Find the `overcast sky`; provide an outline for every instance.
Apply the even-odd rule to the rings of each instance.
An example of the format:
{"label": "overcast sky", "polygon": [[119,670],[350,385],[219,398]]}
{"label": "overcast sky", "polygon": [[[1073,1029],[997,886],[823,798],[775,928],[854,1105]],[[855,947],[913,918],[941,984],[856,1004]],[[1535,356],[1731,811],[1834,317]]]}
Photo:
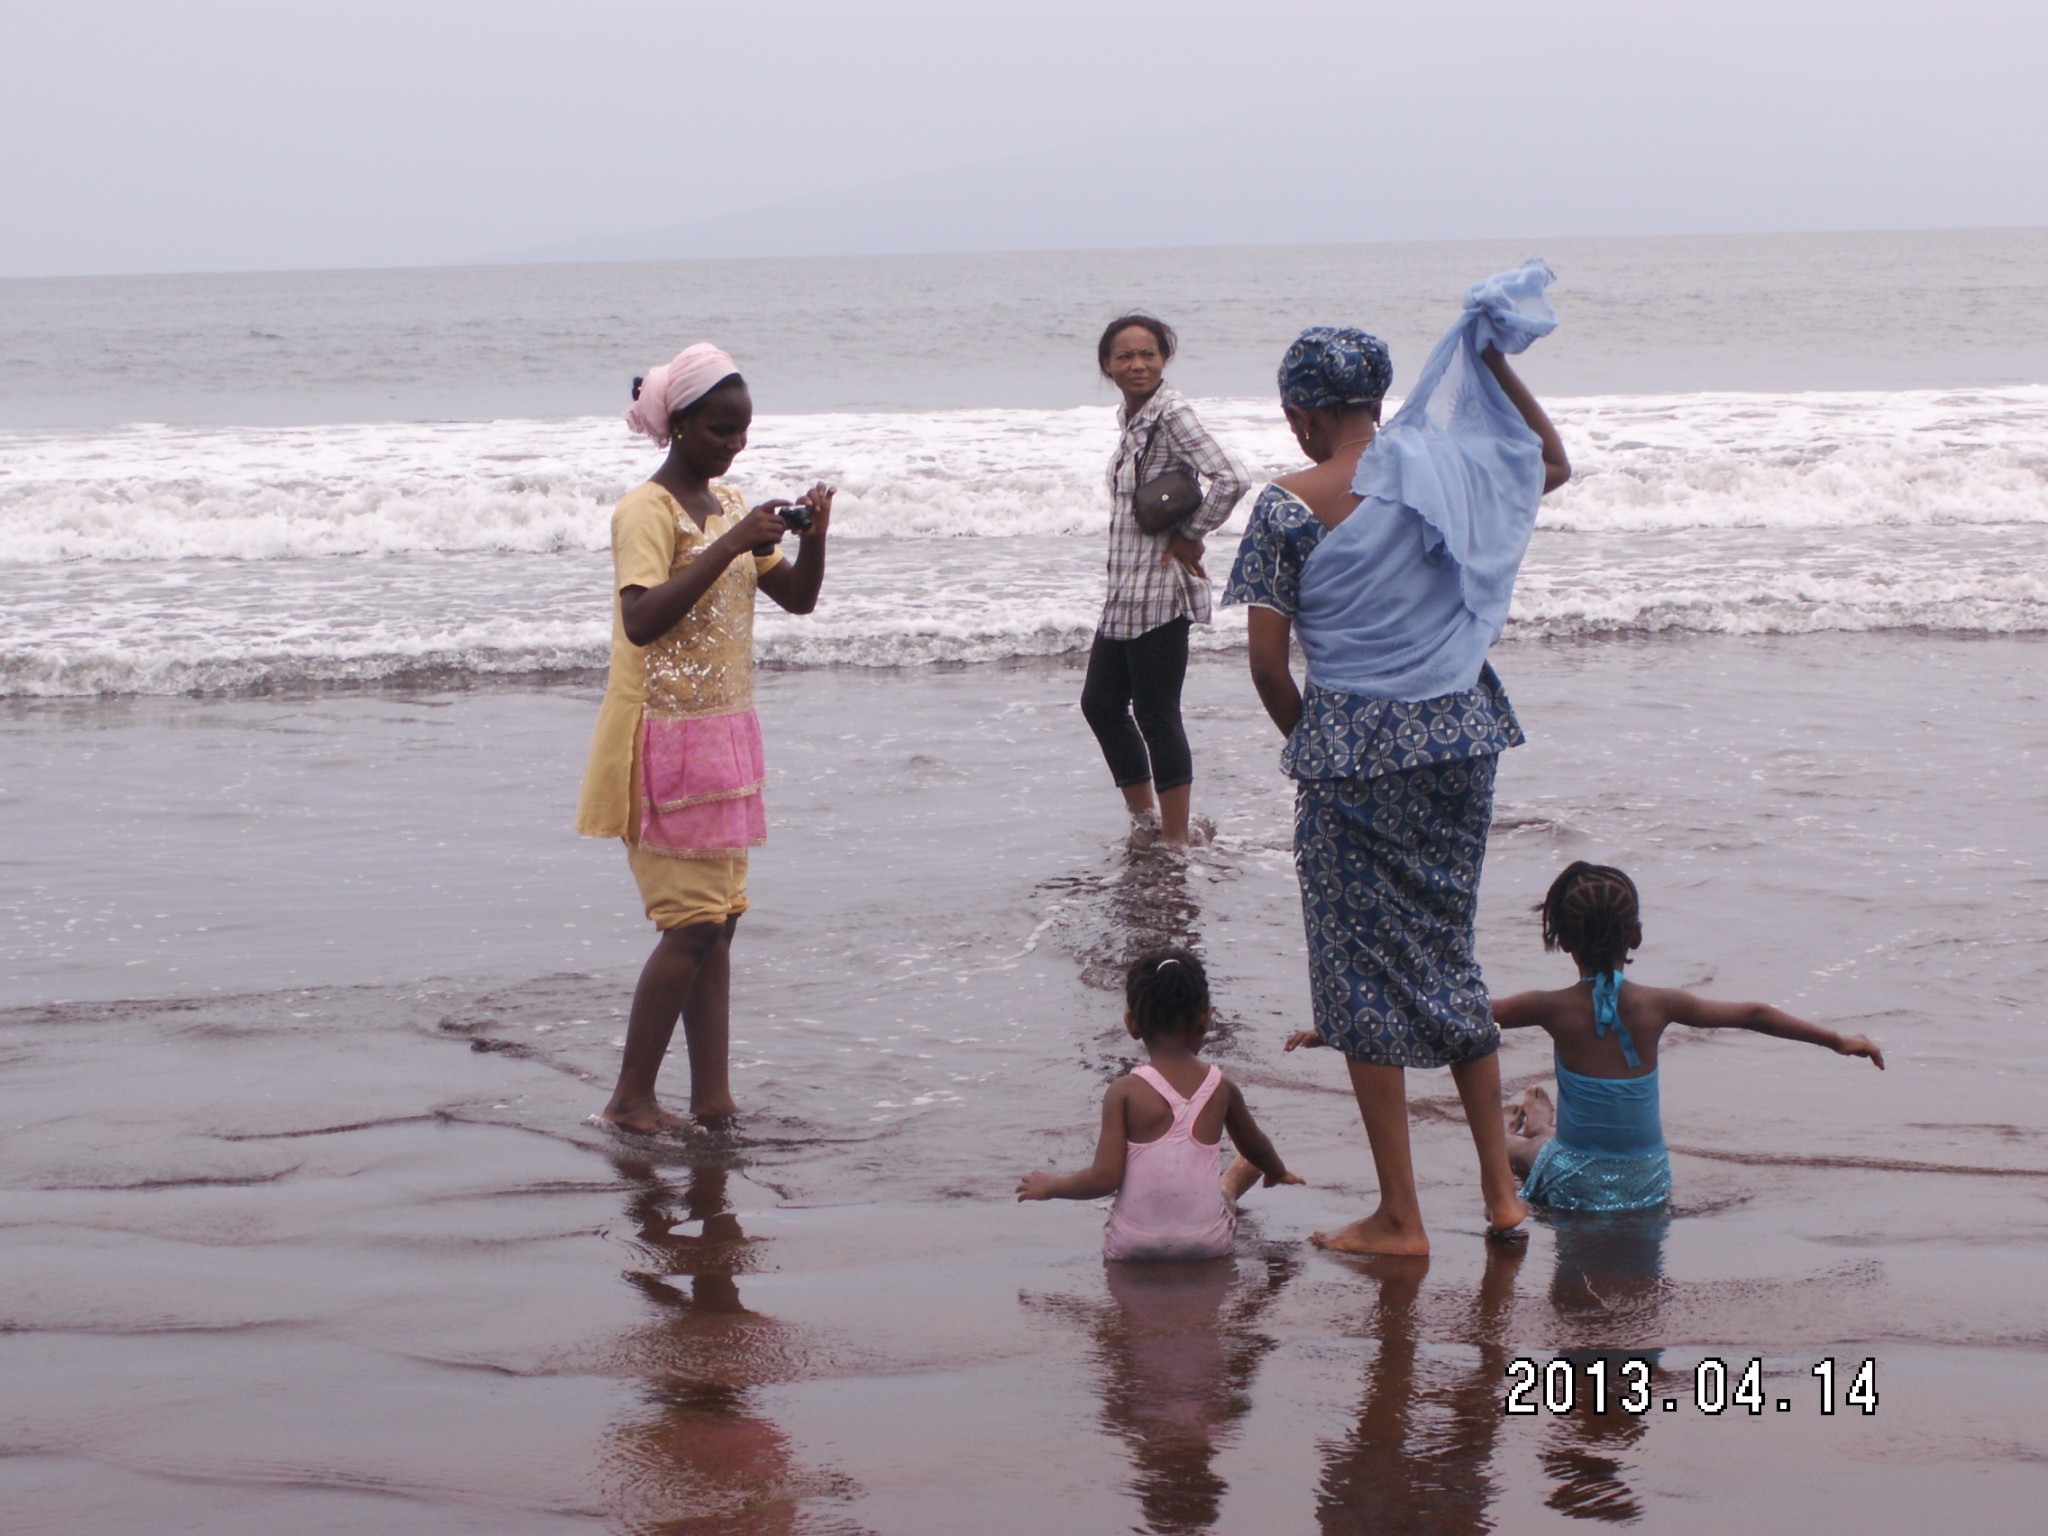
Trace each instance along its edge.
{"label": "overcast sky", "polygon": [[1737,0],[1687,5],[1656,0],[1382,3],[1377,0],[666,0],[344,0],[0,0],[0,276],[429,264],[520,256],[685,255],[2048,224],[2048,4],[2040,0]]}

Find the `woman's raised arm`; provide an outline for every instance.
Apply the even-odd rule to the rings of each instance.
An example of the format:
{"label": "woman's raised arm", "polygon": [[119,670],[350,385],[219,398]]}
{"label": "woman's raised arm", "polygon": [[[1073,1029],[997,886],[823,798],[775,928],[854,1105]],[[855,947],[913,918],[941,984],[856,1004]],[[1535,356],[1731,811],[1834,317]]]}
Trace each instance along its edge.
{"label": "woman's raised arm", "polygon": [[1556,489],[1570,479],[1571,469],[1560,436],[1547,414],[1498,349],[1490,345],[1483,350],[1482,357],[1508,397],[1541,441],[1543,461],[1546,469],[1544,495]]}

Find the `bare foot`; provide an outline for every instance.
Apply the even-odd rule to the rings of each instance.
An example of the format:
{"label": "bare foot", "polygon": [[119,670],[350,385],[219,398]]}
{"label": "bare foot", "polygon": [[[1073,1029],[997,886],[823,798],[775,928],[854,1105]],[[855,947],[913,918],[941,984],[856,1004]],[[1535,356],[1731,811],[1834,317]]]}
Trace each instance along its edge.
{"label": "bare foot", "polygon": [[605,1123],[636,1134],[657,1135],[672,1132],[684,1125],[684,1118],[663,1109],[656,1100],[620,1104],[616,1101],[605,1109],[598,1118]]}
{"label": "bare foot", "polygon": [[1394,1222],[1382,1210],[1365,1219],[1331,1231],[1312,1234],[1311,1241],[1316,1247],[1332,1252],[1363,1255],[1378,1254],[1409,1256],[1426,1256],[1430,1250],[1427,1234],[1418,1226]]}
{"label": "bare foot", "polygon": [[693,1118],[703,1123],[717,1123],[731,1120],[739,1114],[739,1108],[735,1100],[727,1095],[714,1100],[700,1102],[693,1100],[690,1113]]}
{"label": "bare foot", "polygon": [[1533,1085],[1524,1092],[1518,1105],[1523,1127],[1521,1134],[1532,1136],[1546,1136],[1554,1133],[1556,1121],[1555,1105],[1547,1090],[1540,1085]]}
{"label": "bare foot", "polygon": [[1131,812],[1127,846],[1134,849],[1153,846],[1161,842],[1160,819],[1156,809]]}
{"label": "bare foot", "polygon": [[1489,1200],[1486,1205],[1487,1219],[1487,1238],[1492,1239],[1524,1238],[1527,1234],[1519,1229],[1529,1214],[1529,1208],[1516,1193],[1499,1200]]}
{"label": "bare foot", "polygon": [[1555,1134],[1555,1108],[1547,1092],[1541,1086],[1531,1086],[1519,1099],[1504,1105],[1502,1111],[1504,1126],[1509,1136],[1541,1140]]}

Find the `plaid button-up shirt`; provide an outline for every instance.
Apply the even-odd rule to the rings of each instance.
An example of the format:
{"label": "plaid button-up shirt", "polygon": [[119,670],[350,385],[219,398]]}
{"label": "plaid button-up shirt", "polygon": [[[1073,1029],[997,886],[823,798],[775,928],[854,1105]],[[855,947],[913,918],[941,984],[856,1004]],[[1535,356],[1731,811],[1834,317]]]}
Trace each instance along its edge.
{"label": "plaid button-up shirt", "polygon": [[[1107,474],[1112,503],[1108,558],[1107,596],[1098,627],[1102,638],[1126,641],[1182,616],[1206,624],[1212,615],[1209,584],[1166,555],[1172,533],[1199,539],[1223,523],[1252,484],[1244,467],[1206,431],[1187,402],[1171,384],[1163,382],[1137,415],[1124,423],[1121,439]],[[1201,506],[1178,526],[1158,534],[1143,533],[1132,512],[1134,494],[1142,476],[1146,481],[1176,468],[1192,471],[1205,491]],[[1148,456],[1144,450],[1156,422],[1159,431]]]}

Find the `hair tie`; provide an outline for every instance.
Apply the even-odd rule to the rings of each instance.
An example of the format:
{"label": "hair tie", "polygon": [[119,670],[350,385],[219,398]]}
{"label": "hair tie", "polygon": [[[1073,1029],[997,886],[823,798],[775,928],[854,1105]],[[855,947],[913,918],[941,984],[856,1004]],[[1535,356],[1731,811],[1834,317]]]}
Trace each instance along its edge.
{"label": "hair tie", "polygon": [[1176,957],[1169,956],[1159,962],[1155,967],[1155,974],[1164,969],[1166,966],[1179,963]]}

